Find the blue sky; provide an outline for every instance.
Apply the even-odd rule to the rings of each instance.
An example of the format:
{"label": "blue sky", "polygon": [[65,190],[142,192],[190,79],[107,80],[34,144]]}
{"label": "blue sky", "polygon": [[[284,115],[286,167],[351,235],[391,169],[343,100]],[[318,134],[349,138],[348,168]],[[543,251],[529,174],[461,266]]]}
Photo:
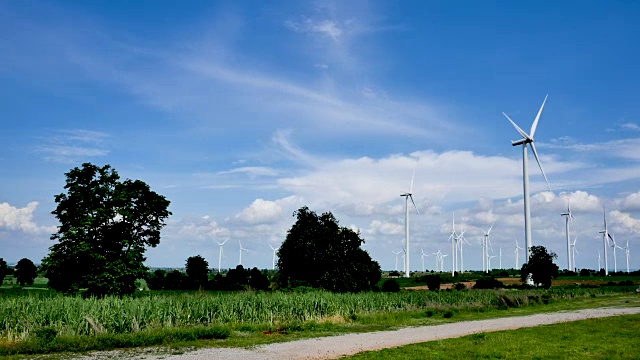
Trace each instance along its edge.
{"label": "blue sky", "polygon": [[[527,131],[547,93],[549,97],[536,134],[536,145],[553,192],[548,192],[536,164],[531,162],[533,241],[558,253],[561,267],[566,263],[562,212],[571,198],[578,249],[577,267],[595,268],[601,246],[602,206],[606,204],[609,226],[622,248],[629,240],[631,268],[640,268],[640,188],[640,102],[638,96],[640,46],[638,42],[640,4],[624,1],[506,2],[363,1],[235,2],[106,1],[70,2],[0,1],[0,147],[0,256],[12,263],[25,256],[39,263],[53,243],[49,238],[56,225],[53,196],[63,191],[64,173],[86,161],[99,165],[111,164],[123,178],[141,179],[170,200],[172,213],[159,246],[148,251],[148,266],[183,266],[187,257],[200,254],[217,268],[218,241],[225,241],[223,268],[238,264],[238,240],[250,251],[242,255],[244,266],[271,267],[271,245],[278,246],[293,222],[292,212],[305,204],[317,212],[332,211],[343,225],[359,229],[373,258],[388,270],[396,265],[392,251],[401,250],[404,234],[403,192],[407,191],[415,167],[414,197],[422,214],[411,214],[411,269],[420,269],[420,249],[428,253],[426,268],[434,268],[433,251],[451,252],[447,241],[452,213],[466,231],[465,268],[481,269],[479,242],[483,231],[495,222],[491,240],[496,256],[502,247],[503,267],[513,267],[515,240],[523,241],[521,150],[509,144],[520,137],[502,114],[503,110]],[[624,250],[617,250],[618,268],[626,268]]]}

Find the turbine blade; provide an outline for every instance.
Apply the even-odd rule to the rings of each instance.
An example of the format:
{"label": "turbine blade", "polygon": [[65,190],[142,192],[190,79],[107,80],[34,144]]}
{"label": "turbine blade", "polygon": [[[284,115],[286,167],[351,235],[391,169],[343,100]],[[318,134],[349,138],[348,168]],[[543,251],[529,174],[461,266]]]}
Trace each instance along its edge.
{"label": "turbine blade", "polygon": [[520,134],[522,136],[526,139],[532,140],[531,139],[528,134],[521,129],[507,114],[503,112],[503,114],[512,124]]}
{"label": "turbine blade", "polygon": [[533,124],[532,125],[530,133],[530,136],[533,140],[538,123],[548,96],[549,95],[546,95],[544,100],[535,119]]}
{"label": "turbine blade", "polygon": [[533,152],[535,158],[538,164],[546,183],[548,187],[549,191],[551,191],[551,189],[547,178],[540,161],[534,144],[535,143],[531,142],[531,148]]}
{"label": "turbine blade", "polygon": [[411,194],[408,196],[410,197],[415,209],[416,209],[417,214],[419,215],[420,213],[417,207]]}
{"label": "turbine blade", "polygon": [[417,164],[416,165],[414,168],[412,176],[410,185],[410,189],[409,193],[411,194],[412,192],[414,180]]}
{"label": "turbine blade", "polygon": [[489,235],[491,230],[492,230],[493,227],[495,223],[492,223],[492,224],[487,232],[487,235]]}

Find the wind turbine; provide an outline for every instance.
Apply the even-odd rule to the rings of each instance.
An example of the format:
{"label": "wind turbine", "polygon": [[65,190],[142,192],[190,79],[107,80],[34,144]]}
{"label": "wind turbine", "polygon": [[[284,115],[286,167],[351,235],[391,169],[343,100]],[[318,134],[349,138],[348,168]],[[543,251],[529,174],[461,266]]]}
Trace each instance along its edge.
{"label": "wind turbine", "polygon": [[404,262],[405,268],[405,277],[410,277],[409,270],[410,249],[409,248],[409,207],[408,202],[410,198],[418,215],[420,214],[412,196],[412,191],[415,174],[415,167],[414,169],[410,186],[410,191],[406,193],[400,195],[401,197],[405,197],[405,258]]}
{"label": "wind turbine", "polygon": [[623,248],[617,245],[615,241],[615,237],[612,235],[611,237],[613,250],[614,262],[614,273],[618,272],[617,271],[617,263],[616,248],[623,249]]}
{"label": "wind turbine", "polygon": [[[512,146],[523,145],[523,187],[525,231],[526,255],[526,262],[529,262],[530,253],[532,245],[531,232],[531,225],[529,195],[529,183],[527,158],[528,154],[527,148],[530,143],[532,151],[541,171],[550,192],[551,190],[548,181],[541,164],[534,144],[534,136],[538,123],[548,96],[547,94],[544,100],[533,123],[529,135],[524,131],[507,115],[503,111],[503,114],[512,124],[523,138],[516,141],[512,141]],[[530,276],[527,280],[528,285],[533,283]]]}
{"label": "wind turbine", "polygon": [[455,273],[457,265],[457,246],[458,236],[455,230],[455,214],[453,214],[452,221],[452,231],[450,235],[449,240],[451,241],[452,249],[452,267],[451,274],[452,272],[452,277],[455,276]]}
{"label": "wind turbine", "polygon": [[272,270],[275,270],[275,265],[276,251],[280,248],[274,247],[273,247],[270,243],[269,245],[273,252],[272,263]]}
{"label": "wind turbine", "polygon": [[515,269],[518,269],[519,267],[519,250],[523,250],[521,249],[523,248],[519,247],[517,239],[516,238],[515,245]]}
{"label": "wind turbine", "polygon": [[605,276],[608,276],[608,264],[607,247],[608,240],[612,238],[608,231],[608,229],[606,219],[606,211],[604,205],[603,208],[604,230],[599,232],[599,233],[603,234],[603,247],[604,251],[605,269],[604,267],[605,272]]}
{"label": "wind turbine", "polygon": [[501,248],[499,248],[499,269],[502,269],[502,255]]}
{"label": "wind turbine", "polygon": [[568,260],[567,270],[572,271],[575,267],[575,263],[574,265],[575,260],[572,256],[571,249],[570,237],[569,222],[573,224],[574,218],[571,211],[570,206],[570,201],[567,195],[568,202],[567,213],[561,213],[561,216],[565,217],[566,242],[567,244],[567,262]]}
{"label": "wind turbine", "polygon": [[424,251],[422,247],[421,248],[421,254],[422,270],[423,274],[425,271],[424,259],[427,255],[428,256]]}
{"label": "wind turbine", "polygon": [[395,255],[395,270],[397,273],[398,269],[398,255],[403,251],[399,251],[395,252],[391,252]]}
{"label": "wind turbine", "polygon": [[216,243],[220,246],[219,251],[219,258],[218,271],[220,274],[221,270],[221,263],[223,251],[223,247],[224,245],[228,240],[228,239],[222,242],[218,242]]}
{"label": "wind turbine", "polygon": [[441,272],[445,271],[444,270],[444,258],[448,256],[449,255],[443,254],[441,254],[440,259]]}
{"label": "wind turbine", "polygon": [[490,233],[495,223],[492,223],[492,224],[489,229],[485,232],[483,243],[484,241],[483,250],[483,271],[486,272],[488,271],[488,263],[489,251],[488,253],[489,239]]}
{"label": "wind turbine", "polygon": [[577,250],[576,244],[577,240],[577,235],[576,235],[572,244],[572,261],[573,271],[577,271],[576,258],[576,254],[579,255],[579,253]]}
{"label": "wind turbine", "polygon": [[435,259],[435,265],[436,263],[434,270],[437,271],[438,271],[439,265],[440,264],[441,252],[439,249],[437,253],[431,253],[434,255]]}
{"label": "wind turbine", "polygon": [[629,273],[630,272],[629,265],[630,251],[628,238],[626,241],[625,254],[626,252],[626,261],[627,273]]}
{"label": "wind turbine", "polygon": [[247,251],[248,249],[242,247],[240,240],[239,243],[239,265],[242,265],[242,253],[243,251]]}
{"label": "wind turbine", "polygon": [[465,243],[468,245],[470,245],[468,241],[464,238],[464,230],[462,230],[460,235],[458,237],[459,244],[460,258],[460,273],[464,273],[463,253],[463,243]]}
{"label": "wind turbine", "polygon": [[488,270],[490,273],[491,269],[491,259],[496,257],[497,256],[493,255],[489,257],[488,260]]}
{"label": "wind turbine", "polygon": [[601,267],[601,255],[599,249],[598,252],[598,259],[597,257],[598,263],[598,271],[600,271]]}

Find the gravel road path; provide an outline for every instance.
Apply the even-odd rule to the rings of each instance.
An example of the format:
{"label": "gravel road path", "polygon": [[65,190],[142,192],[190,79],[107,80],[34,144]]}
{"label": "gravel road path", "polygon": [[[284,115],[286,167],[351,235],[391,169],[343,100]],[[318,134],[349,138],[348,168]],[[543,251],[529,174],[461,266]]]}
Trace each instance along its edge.
{"label": "gravel road path", "polygon": [[[335,359],[347,355],[351,355],[364,351],[377,350],[411,344],[464,336],[477,333],[507,330],[588,319],[621,315],[640,314],[640,307],[630,308],[599,308],[571,311],[566,311],[533,315],[451,323],[441,325],[412,327],[396,330],[333,336],[257,346],[250,349],[224,348],[208,348],[176,355],[161,354],[150,354],[134,356],[133,358],[141,359],[188,360],[213,359],[226,360],[307,359]],[[98,359],[113,358],[114,352],[97,353],[82,359]]]}

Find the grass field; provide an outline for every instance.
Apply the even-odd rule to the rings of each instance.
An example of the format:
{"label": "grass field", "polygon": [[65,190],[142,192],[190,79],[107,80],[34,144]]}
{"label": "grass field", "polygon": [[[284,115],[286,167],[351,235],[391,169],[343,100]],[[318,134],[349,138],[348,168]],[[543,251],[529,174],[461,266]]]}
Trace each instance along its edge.
{"label": "grass field", "polygon": [[384,359],[546,359],[640,359],[638,336],[640,332],[640,315],[630,315],[580,321],[515,330],[476,334],[460,338],[429,342],[372,352],[367,352],[345,358],[353,360]]}

